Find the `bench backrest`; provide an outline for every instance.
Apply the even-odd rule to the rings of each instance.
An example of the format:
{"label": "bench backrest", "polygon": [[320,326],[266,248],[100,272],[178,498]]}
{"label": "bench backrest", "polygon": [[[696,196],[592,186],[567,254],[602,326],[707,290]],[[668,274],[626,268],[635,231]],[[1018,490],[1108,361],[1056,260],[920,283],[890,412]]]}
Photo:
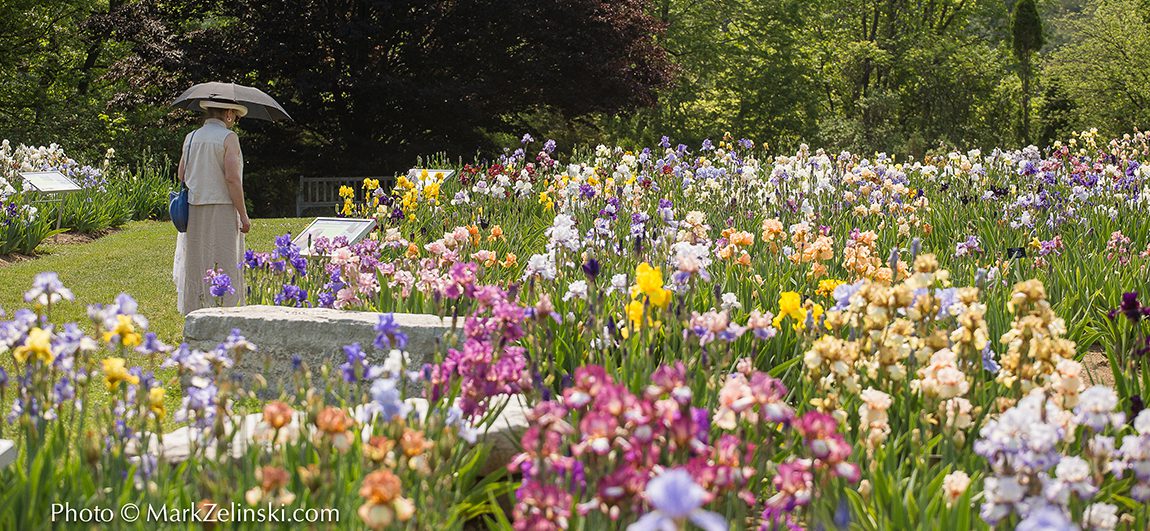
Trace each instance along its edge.
{"label": "bench backrest", "polygon": [[320,177],[300,176],[297,196],[297,217],[302,217],[306,210],[320,208],[327,209],[327,214],[331,214],[333,209],[337,208],[343,203],[338,191],[343,186],[348,186],[355,190],[355,201],[360,202],[364,201],[363,181],[368,178],[379,180],[382,188],[388,191],[394,178],[378,176],[350,177]]}

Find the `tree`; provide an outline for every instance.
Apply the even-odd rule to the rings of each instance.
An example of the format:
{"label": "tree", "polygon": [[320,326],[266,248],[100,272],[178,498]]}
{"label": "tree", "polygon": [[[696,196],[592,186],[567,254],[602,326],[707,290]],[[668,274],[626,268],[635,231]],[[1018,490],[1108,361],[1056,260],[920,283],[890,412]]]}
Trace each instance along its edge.
{"label": "tree", "polygon": [[696,145],[704,139],[728,132],[759,141],[783,142],[797,144],[814,136],[817,124],[819,87],[815,80],[817,72],[809,47],[804,46],[804,26],[818,7],[801,0],[783,0],[768,2],[753,0],[714,0],[706,2],[687,0],[659,0],[656,13],[667,27],[662,43],[682,71],[674,86],[661,92],[658,108],[640,112],[640,131],[624,131],[620,136],[635,142],[653,143],[665,134],[675,141]]}
{"label": "tree", "polygon": [[1024,143],[1030,141],[1030,97],[1033,72],[1031,57],[1044,46],[1044,39],[1041,19],[1034,0],[1019,0],[1015,5],[1012,16],[1011,29],[1014,53],[1019,62],[1019,76],[1022,83],[1022,136]]}
{"label": "tree", "polygon": [[1054,50],[1045,63],[1044,75],[1057,83],[1061,93],[1068,101],[1066,112],[1069,125],[1058,133],[1064,134],[1071,132],[1064,129],[1081,130],[1096,127],[1105,135],[1118,135],[1138,129],[1150,130],[1150,56],[1143,51],[1150,48],[1150,2],[1135,0],[1091,0],[1081,14],[1072,14],[1056,21],[1056,26],[1068,35],[1065,43]]}
{"label": "tree", "polygon": [[0,77],[5,81],[0,87],[0,131],[13,142],[44,144],[55,142],[67,145],[70,152],[99,151],[93,144],[108,147],[105,142],[113,127],[111,118],[105,114],[105,104],[112,85],[103,77],[106,69],[119,53],[108,29],[101,19],[119,8],[123,0],[64,0],[48,3],[30,0],[6,0],[0,3]]}
{"label": "tree", "polygon": [[[508,128],[507,115],[534,107],[549,107],[568,117],[654,104],[657,90],[670,83],[672,67],[655,38],[661,27],[648,13],[647,0],[561,0],[549,2],[524,2],[513,0],[230,0],[215,3],[191,18],[194,31],[182,33],[177,53],[147,53],[146,67],[172,73],[186,82],[217,79],[259,86],[281,101],[297,122],[295,127],[260,127],[257,137],[244,142],[254,156],[266,155],[265,162],[329,172],[393,172],[419,155],[442,151],[463,155],[488,146],[485,135]],[[173,14],[167,23],[174,33],[187,26],[188,11]],[[155,1],[153,10],[163,19],[163,2]]]}

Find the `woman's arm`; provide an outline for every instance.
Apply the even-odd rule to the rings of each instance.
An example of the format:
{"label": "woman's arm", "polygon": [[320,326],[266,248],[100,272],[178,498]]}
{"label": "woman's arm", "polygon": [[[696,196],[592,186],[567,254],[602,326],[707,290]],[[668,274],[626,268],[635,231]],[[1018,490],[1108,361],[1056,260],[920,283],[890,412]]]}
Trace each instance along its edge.
{"label": "woman's arm", "polygon": [[224,175],[230,198],[240,218],[240,232],[247,233],[250,229],[250,220],[246,211],[242,181],[242,156],[238,136],[233,133],[227,136],[224,145]]}
{"label": "woman's arm", "polygon": [[178,178],[181,183],[185,182],[185,174],[186,166],[185,162],[187,154],[186,151],[186,147],[188,144],[187,139],[185,139],[184,146],[181,150],[181,157],[179,161],[178,166],[177,174]]}

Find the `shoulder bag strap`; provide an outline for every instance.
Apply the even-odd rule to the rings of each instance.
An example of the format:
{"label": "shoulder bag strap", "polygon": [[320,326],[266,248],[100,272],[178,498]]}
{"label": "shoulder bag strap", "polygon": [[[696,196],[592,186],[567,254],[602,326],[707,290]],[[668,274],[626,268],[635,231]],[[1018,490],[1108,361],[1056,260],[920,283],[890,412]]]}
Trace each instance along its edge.
{"label": "shoulder bag strap", "polygon": [[187,179],[189,171],[190,161],[190,146],[195,134],[197,130],[192,132],[189,136],[184,149],[185,173],[184,179],[181,183],[181,188],[187,189]]}

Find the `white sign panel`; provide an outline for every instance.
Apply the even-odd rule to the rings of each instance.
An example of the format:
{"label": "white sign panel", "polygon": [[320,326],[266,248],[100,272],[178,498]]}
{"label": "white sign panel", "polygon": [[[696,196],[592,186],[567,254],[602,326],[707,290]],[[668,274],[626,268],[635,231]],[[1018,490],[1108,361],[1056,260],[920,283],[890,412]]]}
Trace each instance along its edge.
{"label": "white sign panel", "polygon": [[41,192],[68,192],[81,190],[81,187],[73,180],[59,172],[26,172],[20,174],[24,181],[36,191]]}
{"label": "white sign panel", "polygon": [[[437,180],[441,182],[451,177],[456,171],[452,169],[426,169],[427,173],[429,179],[433,179],[438,176],[440,178]],[[417,182],[421,178],[422,174],[425,169],[421,168],[414,168],[409,170],[407,177],[411,180]]]}
{"label": "white sign panel", "polygon": [[322,217],[316,219],[303,231],[293,239],[293,243],[301,249],[301,254],[310,256],[313,252],[311,248],[319,238],[324,237],[331,241],[340,236],[345,237],[350,245],[365,239],[377,223],[374,219],[342,218]]}

